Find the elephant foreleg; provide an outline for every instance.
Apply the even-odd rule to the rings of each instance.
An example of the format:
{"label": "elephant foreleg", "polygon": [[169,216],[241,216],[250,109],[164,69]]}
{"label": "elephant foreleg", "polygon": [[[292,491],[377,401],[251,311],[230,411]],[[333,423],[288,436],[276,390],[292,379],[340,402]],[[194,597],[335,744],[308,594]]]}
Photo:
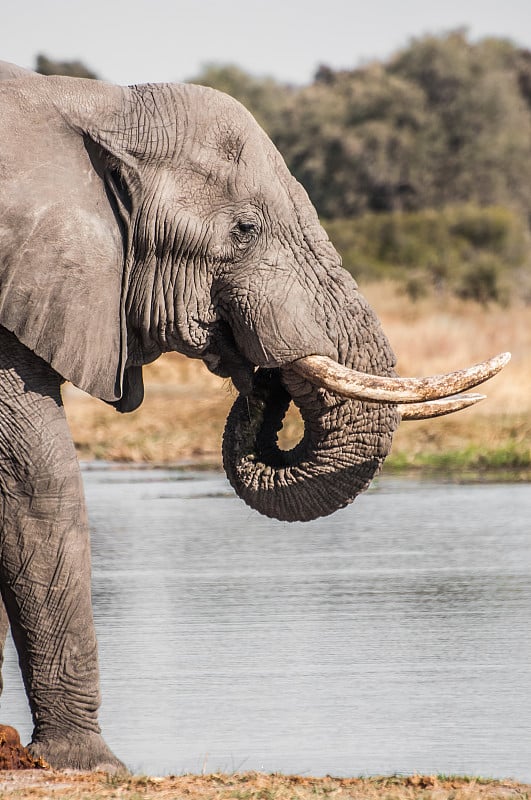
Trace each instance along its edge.
{"label": "elephant foreleg", "polygon": [[97,717],[99,694],[97,654],[91,604],[89,534],[80,472],[61,402],[59,376],[5,330],[0,331],[0,582],[33,718],[34,729],[30,750],[57,768],[99,769],[118,768],[122,766],[101,738]]}

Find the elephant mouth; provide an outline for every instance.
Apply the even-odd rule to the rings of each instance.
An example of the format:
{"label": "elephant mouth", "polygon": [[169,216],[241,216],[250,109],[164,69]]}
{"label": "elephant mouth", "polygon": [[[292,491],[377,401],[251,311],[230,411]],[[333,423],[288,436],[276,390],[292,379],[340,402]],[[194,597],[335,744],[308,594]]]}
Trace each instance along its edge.
{"label": "elephant mouth", "polygon": [[[223,464],[228,478],[239,497],[261,514],[284,521],[307,521],[330,514],[349,504],[368,487],[390,451],[394,432],[402,419],[420,419],[449,413],[483,399],[483,395],[461,393],[492,376],[507,363],[509,356],[504,354],[464,370],[427,378],[399,378],[394,372],[390,350],[383,359],[371,358],[381,374],[358,371],[352,364],[369,365],[361,359],[354,340],[340,353],[341,363],[323,355],[308,355],[274,368],[256,365],[243,354],[229,325],[219,320],[211,333],[209,346],[200,355],[210,371],[224,378],[231,378],[239,394],[228,416],[223,437]],[[288,451],[279,446],[278,435],[291,402],[297,405],[304,423],[304,433],[300,442]]]}
{"label": "elephant mouth", "polygon": [[[292,369],[312,384],[344,397],[371,402],[400,404],[404,405],[402,419],[417,419],[439,416],[467,407],[483,399],[485,395],[461,393],[482,383],[497,374],[510,361],[511,353],[502,353],[485,361],[468,368],[449,373],[422,378],[404,378],[393,375],[382,375],[366,373],[343,365],[326,356],[310,355],[291,361],[284,368]],[[238,392],[245,396],[250,395],[256,388],[254,373],[257,367],[242,354],[236,343],[230,327],[225,323],[217,323],[215,343],[200,355],[209,370],[220,377],[231,378]]]}
{"label": "elephant mouth", "polygon": [[201,358],[211,373],[223,378],[230,378],[236,389],[241,395],[246,396],[253,391],[253,377],[256,367],[241,352],[236,344],[230,327],[225,323],[217,323],[213,338],[213,342],[209,345],[208,349],[201,353]]}

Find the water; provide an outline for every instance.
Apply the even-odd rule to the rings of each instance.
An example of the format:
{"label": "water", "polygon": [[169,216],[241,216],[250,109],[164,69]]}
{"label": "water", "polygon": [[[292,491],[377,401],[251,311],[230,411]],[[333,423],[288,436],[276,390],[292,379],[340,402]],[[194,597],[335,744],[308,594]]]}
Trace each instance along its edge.
{"label": "water", "polygon": [[[94,605],[99,639],[103,698],[101,722],[108,743],[133,770],[154,774],[255,769],[309,774],[462,773],[531,781],[531,553],[530,549],[531,489],[529,485],[451,485],[382,479],[351,507],[315,523],[290,525],[264,519],[236,500],[222,475],[99,469],[84,472],[93,536]],[[6,681],[2,717],[29,738],[31,726],[11,646],[4,673]]]}

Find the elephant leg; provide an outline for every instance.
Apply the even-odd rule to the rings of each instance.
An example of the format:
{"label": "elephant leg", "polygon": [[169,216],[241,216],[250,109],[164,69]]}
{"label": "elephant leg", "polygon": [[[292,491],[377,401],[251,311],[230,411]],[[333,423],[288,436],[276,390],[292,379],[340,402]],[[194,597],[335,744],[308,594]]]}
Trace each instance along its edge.
{"label": "elephant leg", "polygon": [[124,767],[108,748],[101,736],[97,716],[100,701],[96,642],[91,605],[89,533],[80,470],[62,406],[59,375],[4,330],[0,329],[0,582],[34,723],[34,730],[29,750],[57,768],[94,769],[119,769]]}

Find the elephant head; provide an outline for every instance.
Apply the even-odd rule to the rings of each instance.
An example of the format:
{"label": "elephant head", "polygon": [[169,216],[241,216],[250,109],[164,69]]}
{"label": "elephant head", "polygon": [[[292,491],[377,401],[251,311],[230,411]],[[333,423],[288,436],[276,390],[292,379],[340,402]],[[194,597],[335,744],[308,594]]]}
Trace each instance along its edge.
{"label": "elephant head", "polygon": [[[399,419],[442,414],[475,401],[479,394],[440,404],[438,400],[481,382],[502,367],[505,357],[451,376],[414,380],[394,377],[395,358],[377,320],[328,239],[303,188],[290,173],[276,148],[241,104],[221,92],[193,85],[146,85],[124,88],[81,79],[23,76],[1,83],[3,160],[0,164],[2,220],[0,227],[0,322],[66,379],[126,412],[139,406],[143,396],[141,367],[170,349],[204,361],[212,372],[232,379],[240,394],[228,419],[224,441],[224,467],[239,496],[262,513],[287,520],[306,520],[337,510],[366,488],[388,453]],[[290,452],[280,451],[275,437],[291,400],[299,407],[306,426],[303,440]]]}

